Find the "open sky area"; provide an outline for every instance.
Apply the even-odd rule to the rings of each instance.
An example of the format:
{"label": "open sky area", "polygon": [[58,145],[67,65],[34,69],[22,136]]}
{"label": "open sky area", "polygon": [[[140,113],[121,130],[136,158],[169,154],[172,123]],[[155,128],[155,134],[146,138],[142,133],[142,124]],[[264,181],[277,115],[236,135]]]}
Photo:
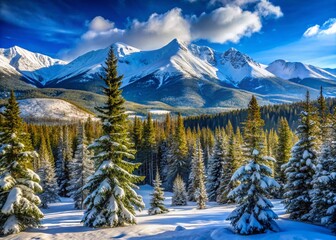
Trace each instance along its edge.
{"label": "open sky area", "polygon": [[296,0],[162,0],[117,0],[109,1],[97,0],[93,1],[75,0],[70,1],[60,0],[49,1],[45,0],[0,0],[0,47],[7,48],[16,45],[31,51],[37,52],[65,60],[71,60],[88,51],[104,48],[115,42],[122,42],[144,50],[148,50],[160,48],[175,38],[188,42],[209,46],[219,51],[224,51],[231,47],[235,48],[249,55],[259,62],[267,64],[276,59],[284,59],[290,61],[299,61],[323,67],[336,68],[336,5],[334,0],[314,0],[310,1]]}

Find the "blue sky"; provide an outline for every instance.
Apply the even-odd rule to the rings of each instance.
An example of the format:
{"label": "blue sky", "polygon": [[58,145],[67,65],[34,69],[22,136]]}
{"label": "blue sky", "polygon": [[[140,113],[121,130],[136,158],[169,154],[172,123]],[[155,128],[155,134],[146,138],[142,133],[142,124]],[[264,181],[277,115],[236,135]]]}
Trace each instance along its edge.
{"label": "blue sky", "polygon": [[53,57],[70,60],[88,51],[106,47],[116,41],[123,42],[144,50],[159,48],[175,38],[188,42],[193,42],[200,45],[207,45],[219,51],[224,51],[231,46],[251,56],[256,60],[266,65],[276,59],[284,59],[290,61],[299,61],[324,67],[336,68],[336,5],[334,0],[313,0],[309,1],[297,0],[212,0],[208,1],[200,0],[123,0],[105,1],[97,0],[93,1],[75,0],[70,1],[60,0],[47,1],[43,0],[1,0],[0,5],[0,47],[6,48],[16,45],[35,52],[39,52]]}

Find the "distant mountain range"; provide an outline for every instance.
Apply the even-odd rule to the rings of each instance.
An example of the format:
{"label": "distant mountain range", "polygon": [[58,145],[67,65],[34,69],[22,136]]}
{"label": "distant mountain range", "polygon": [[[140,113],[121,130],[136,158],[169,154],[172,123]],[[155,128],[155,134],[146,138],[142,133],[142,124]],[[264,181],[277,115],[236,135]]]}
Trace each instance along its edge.
{"label": "distant mountain range", "polygon": [[[175,39],[165,46],[159,49],[151,51],[143,51],[122,43],[116,43],[112,45],[118,60],[118,73],[124,75],[122,87],[124,97],[129,101],[142,104],[158,102],[175,107],[215,108],[238,107],[246,106],[251,95],[255,94],[263,104],[296,101],[301,100],[308,89],[314,97],[318,94],[318,89],[323,86],[327,96],[336,96],[336,69],[325,69],[297,62],[287,62],[283,60],[277,60],[266,66],[255,61],[250,57],[232,48],[223,53],[206,46],[188,45]],[[103,71],[104,64],[109,48],[89,52],[69,62],[59,60],[15,46],[7,49],[0,49],[0,89],[19,89],[23,87],[44,88],[61,88],[81,90],[97,93],[101,92],[102,81],[99,76]],[[14,79],[15,84],[5,79]]]}

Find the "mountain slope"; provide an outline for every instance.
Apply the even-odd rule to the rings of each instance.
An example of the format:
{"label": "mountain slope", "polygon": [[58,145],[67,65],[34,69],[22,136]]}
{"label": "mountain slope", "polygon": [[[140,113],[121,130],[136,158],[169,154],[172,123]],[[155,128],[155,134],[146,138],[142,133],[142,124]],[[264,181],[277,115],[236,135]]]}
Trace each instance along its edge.
{"label": "mountain slope", "polygon": [[336,75],[324,69],[310,65],[305,64],[298,62],[287,62],[284,60],[277,60],[269,64],[269,65],[266,69],[270,72],[279,77],[286,80],[291,79],[299,78],[300,79],[310,78],[327,79],[336,80]]}
{"label": "mountain slope", "polygon": [[43,86],[46,82],[46,79],[52,78],[55,73],[59,70],[61,66],[67,64],[64,61],[52,58],[42,54],[34,53],[24,49],[17,46],[13,46],[15,47],[5,49],[3,48],[0,49],[0,66],[9,71],[13,71],[13,69],[22,74],[26,78],[36,84],[41,83]]}
{"label": "mountain slope", "polygon": [[18,100],[20,108],[20,112],[21,112],[20,116],[26,119],[32,118],[35,119],[49,119],[66,121],[75,120],[86,120],[89,116],[94,117],[87,112],[86,112],[72,104],[66,101],[60,99],[38,98],[33,98],[31,99]]}

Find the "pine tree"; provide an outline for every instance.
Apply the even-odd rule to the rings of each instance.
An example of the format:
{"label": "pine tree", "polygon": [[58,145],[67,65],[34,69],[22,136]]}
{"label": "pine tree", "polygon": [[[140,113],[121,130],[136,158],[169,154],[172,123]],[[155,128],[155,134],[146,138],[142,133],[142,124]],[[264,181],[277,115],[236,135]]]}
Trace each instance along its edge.
{"label": "pine tree", "polygon": [[207,194],[205,186],[205,174],[203,155],[200,143],[196,144],[197,150],[197,159],[194,180],[195,192],[195,199],[197,203],[198,209],[202,209],[206,208],[206,203],[208,200]]}
{"label": "pine tree", "polygon": [[317,100],[318,106],[319,129],[320,128],[319,134],[318,136],[320,141],[324,141],[325,137],[327,134],[327,126],[326,126],[328,114],[327,108],[326,101],[323,95],[323,89],[321,85],[320,90],[320,95]]}
{"label": "pine tree", "polygon": [[57,154],[55,165],[55,171],[57,180],[58,188],[58,194],[61,195],[61,192],[59,188],[64,180],[65,179],[64,162],[64,148],[63,131],[63,127],[60,127],[60,132],[57,148]]}
{"label": "pine tree", "polygon": [[87,191],[84,191],[83,188],[86,185],[88,177],[94,173],[94,165],[91,159],[92,155],[87,146],[86,135],[84,125],[81,125],[80,127],[78,139],[77,149],[76,149],[74,158],[69,166],[70,174],[70,180],[67,189],[69,192],[70,197],[74,199],[74,205],[75,209],[84,209],[84,201],[87,196]]}
{"label": "pine tree", "polygon": [[207,183],[207,189],[209,200],[210,201],[216,201],[219,187],[220,187],[221,182],[221,178],[224,161],[226,156],[225,141],[225,140],[222,135],[218,135],[217,138],[215,145],[213,154],[210,159],[209,162],[208,166]]}
{"label": "pine tree", "polygon": [[289,160],[291,155],[292,141],[292,133],[289,126],[287,121],[285,118],[281,118],[280,121],[278,131],[278,135],[279,137],[277,153],[276,158],[277,160],[275,168],[275,178],[281,186],[280,190],[277,195],[278,197],[282,197],[283,193],[283,188],[286,181],[286,176],[284,172],[284,169],[282,169],[282,165],[286,164]]}
{"label": "pine tree", "polygon": [[172,206],[183,206],[187,205],[187,196],[184,182],[181,176],[179,175],[178,174],[176,178],[174,181],[173,187]]}
{"label": "pine tree", "polygon": [[181,114],[178,115],[177,123],[173,140],[171,143],[170,148],[167,152],[167,158],[169,158],[169,161],[167,162],[168,166],[167,181],[166,186],[170,189],[171,184],[178,174],[184,178],[185,178],[186,173],[188,164],[187,163],[187,155],[188,151],[186,138],[185,135],[185,131]]}
{"label": "pine tree", "polygon": [[275,161],[273,158],[261,155],[262,145],[262,132],[263,122],[260,116],[260,109],[256,99],[253,95],[248,107],[248,117],[245,126],[246,145],[250,148],[249,153],[250,160],[246,165],[241,167],[233,174],[232,179],[234,181],[238,181],[241,183],[230,192],[228,197],[233,197],[238,204],[238,207],[228,216],[227,220],[230,220],[236,232],[240,234],[246,235],[264,232],[269,229],[276,232],[279,228],[274,220],[278,217],[272,210],[273,205],[266,197],[273,188],[279,187],[278,183],[271,177],[272,171],[266,164],[271,161]]}
{"label": "pine tree", "polygon": [[69,193],[68,189],[70,180],[70,167],[72,159],[72,149],[71,145],[72,145],[69,133],[69,127],[65,125],[63,133],[63,137],[60,139],[59,154],[57,162],[57,168],[56,172],[58,177],[59,191],[59,195],[63,197],[69,197]]}
{"label": "pine tree", "polygon": [[135,207],[142,209],[144,206],[142,199],[134,190],[136,187],[135,183],[144,179],[131,173],[140,166],[128,160],[134,159],[134,151],[132,148],[127,131],[127,123],[124,105],[125,100],[122,97],[120,88],[123,76],[118,76],[117,71],[117,60],[111,47],[106,61],[105,77],[101,77],[105,83],[104,93],[107,97],[107,101],[103,107],[97,108],[103,125],[103,131],[104,135],[96,140],[90,147],[95,150],[94,160],[98,166],[96,172],[89,178],[88,182],[83,189],[88,191],[88,195],[84,202],[87,207],[82,220],[85,226],[92,227],[114,227],[123,225],[136,223],[135,212]]}
{"label": "pine tree", "polygon": [[327,129],[326,134],[327,134],[324,138],[324,142],[322,146],[322,151],[319,157],[317,162],[316,173],[314,177],[313,184],[313,189],[310,193],[312,201],[311,210],[309,214],[309,220],[316,222],[320,222],[323,224],[329,226],[336,234],[336,108],[335,108],[331,123],[326,125]]}
{"label": "pine tree", "polygon": [[44,216],[38,207],[40,200],[36,193],[41,192],[42,188],[39,184],[40,178],[35,172],[31,170],[31,162],[38,154],[32,150],[29,137],[23,130],[23,125],[22,120],[19,115],[20,109],[12,91],[10,97],[3,114],[4,118],[4,122],[0,136],[0,234],[8,234],[17,233],[29,227],[36,227],[40,225],[40,219]]}
{"label": "pine tree", "polygon": [[41,141],[41,145],[39,151],[39,156],[41,164],[42,167],[39,169],[38,173],[40,177],[41,181],[40,183],[43,189],[43,192],[39,195],[41,202],[41,207],[44,208],[48,208],[48,204],[56,202],[60,200],[60,199],[57,193],[58,193],[58,187],[55,175],[55,171],[53,165],[51,164],[50,155],[47,149],[46,142],[44,135],[42,133]]}
{"label": "pine tree", "polygon": [[188,185],[187,192],[188,200],[191,201],[195,202],[196,201],[195,197],[195,193],[197,186],[197,179],[195,178],[197,169],[198,154],[196,144],[195,142],[191,150],[192,151],[191,158],[191,164],[190,162],[191,168],[188,179]]}
{"label": "pine tree", "polygon": [[284,202],[287,213],[290,213],[290,219],[307,220],[309,211],[310,211],[312,201],[309,193],[313,187],[313,180],[315,172],[315,168],[317,155],[317,133],[318,131],[316,117],[316,112],[311,103],[310,104],[309,92],[307,92],[306,99],[304,103],[304,109],[300,115],[300,124],[297,128],[297,133],[299,140],[292,149],[291,157],[288,163],[284,165],[285,172],[287,181],[286,181],[284,197],[285,197]]}
{"label": "pine tree", "polygon": [[239,167],[240,158],[241,156],[239,143],[236,140],[235,136],[232,134],[229,138],[227,153],[225,156],[221,166],[221,174],[219,179],[220,183],[219,187],[217,190],[217,196],[216,200],[217,202],[222,204],[232,202],[233,200],[228,198],[228,195],[231,190],[236,186],[236,183],[232,181],[231,180],[233,174]]}
{"label": "pine tree", "polygon": [[149,208],[148,213],[150,215],[154,215],[168,212],[168,210],[164,205],[164,195],[163,188],[161,188],[161,182],[159,172],[157,168],[156,172],[156,176],[154,182],[154,192],[151,194],[152,198],[150,204],[151,207]]}
{"label": "pine tree", "polygon": [[154,164],[154,158],[156,147],[155,135],[153,121],[150,113],[148,113],[147,118],[148,119],[144,122],[143,133],[143,140],[142,147],[143,163],[141,167],[145,170],[142,172],[146,175],[145,183],[150,184],[154,183],[153,182]]}

